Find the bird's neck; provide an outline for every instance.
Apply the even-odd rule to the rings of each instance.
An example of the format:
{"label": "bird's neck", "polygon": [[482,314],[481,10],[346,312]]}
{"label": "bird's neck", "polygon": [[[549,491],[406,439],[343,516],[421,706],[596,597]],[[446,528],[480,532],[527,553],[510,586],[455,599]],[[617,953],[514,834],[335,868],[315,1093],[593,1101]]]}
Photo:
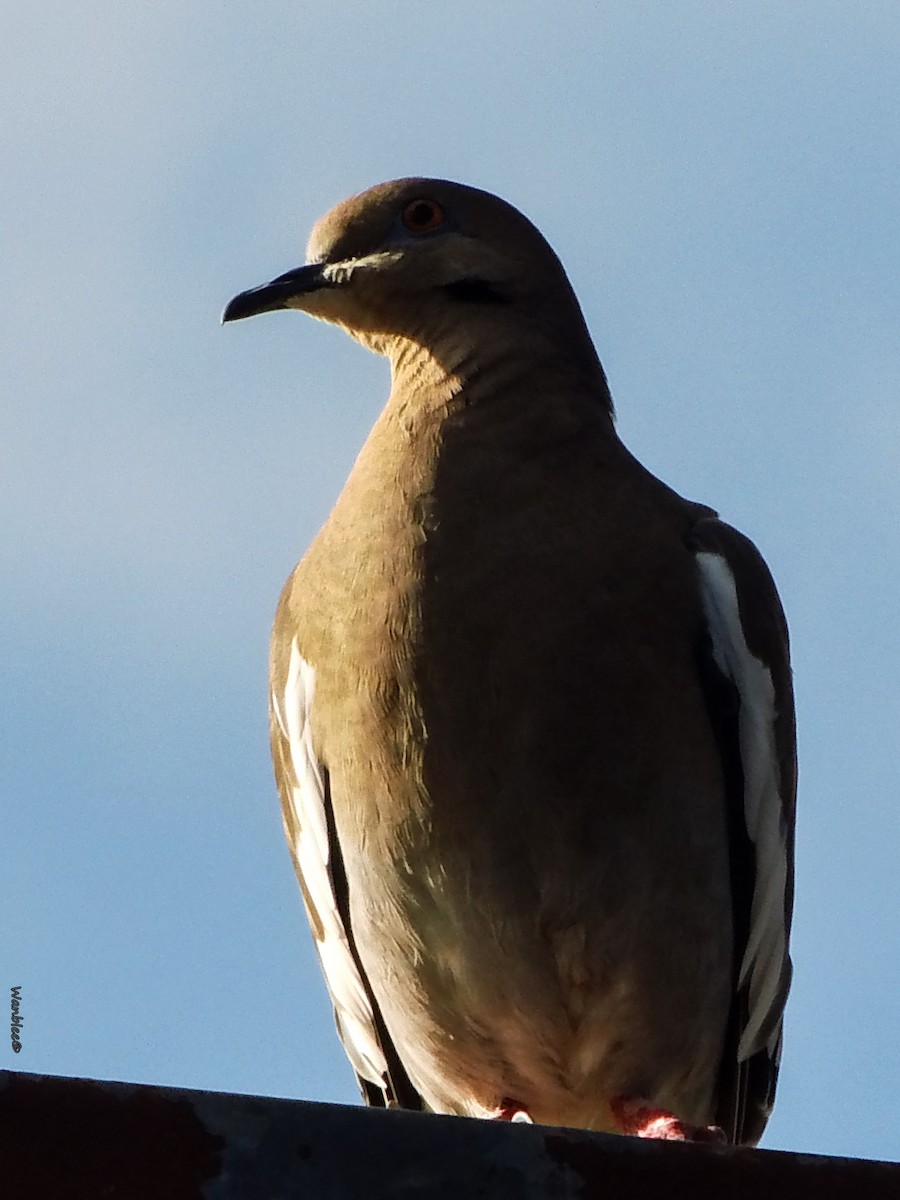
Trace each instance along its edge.
{"label": "bird's neck", "polygon": [[487,428],[512,423],[524,429],[530,426],[533,435],[553,438],[554,430],[567,437],[573,421],[580,422],[584,413],[598,420],[614,437],[610,396],[603,370],[589,340],[582,355],[565,356],[550,342],[537,341],[526,350],[505,347],[501,338],[481,342],[478,350],[466,336],[455,336],[452,330],[433,348],[407,338],[397,339],[383,349],[391,363],[392,385],[389,406],[406,426],[431,426],[457,420]]}

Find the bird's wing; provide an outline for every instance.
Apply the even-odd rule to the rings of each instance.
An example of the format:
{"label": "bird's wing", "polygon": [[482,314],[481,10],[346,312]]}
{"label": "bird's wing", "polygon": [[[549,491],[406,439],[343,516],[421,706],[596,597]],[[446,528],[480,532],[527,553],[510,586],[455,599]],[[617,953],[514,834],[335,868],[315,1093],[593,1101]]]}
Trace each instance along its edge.
{"label": "bird's wing", "polygon": [[720,1083],[718,1119],[734,1142],[756,1143],[771,1111],[780,1057],[783,1012],[792,973],[788,947],[793,891],[793,849],[796,779],[795,723],[787,628],[779,597],[767,566],[750,540],[716,518],[703,518],[694,526],[692,542],[698,566],[707,637],[703,657],[711,713],[722,748],[730,810],[731,850],[736,959],[736,997]]}
{"label": "bird's wing", "polygon": [[396,1055],[357,953],[350,924],[346,880],[331,804],[328,774],[315,755],[310,721],[316,674],[300,653],[297,641],[293,638],[283,678],[274,666],[270,702],[270,727],[272,751],[286,835],[293,858],[320,962],[334,1008],[338,1033],[356,1074],[367,1105],[421,1108],[421,1103]]}

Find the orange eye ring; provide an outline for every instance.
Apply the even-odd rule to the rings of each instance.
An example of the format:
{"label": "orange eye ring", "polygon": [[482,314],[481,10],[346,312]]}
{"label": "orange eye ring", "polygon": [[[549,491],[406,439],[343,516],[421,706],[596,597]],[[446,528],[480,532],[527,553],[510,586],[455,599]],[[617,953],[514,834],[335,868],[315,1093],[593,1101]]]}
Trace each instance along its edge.
{"label": "orange eye ring", "polygon": [[443,224],[445,216],[443,209],[436,201],[428,198],[418,198],[409,202],[402,210],[401,219],[403,226],[410,232],[416,234],[428,233],[438,228]]}

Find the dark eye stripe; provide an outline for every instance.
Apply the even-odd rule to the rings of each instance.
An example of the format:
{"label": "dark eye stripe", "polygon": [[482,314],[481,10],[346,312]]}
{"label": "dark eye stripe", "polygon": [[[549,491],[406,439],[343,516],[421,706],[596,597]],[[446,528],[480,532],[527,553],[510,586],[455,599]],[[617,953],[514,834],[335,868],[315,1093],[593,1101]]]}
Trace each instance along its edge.
{"label": "dark eye stripe", "polygon": [[463,302],[474,303],[504,304],[509,302],[508,297],[498,290],[491,284],[484,280],[474,278],[460,280],[444,285],[442,289],[450,298]]}

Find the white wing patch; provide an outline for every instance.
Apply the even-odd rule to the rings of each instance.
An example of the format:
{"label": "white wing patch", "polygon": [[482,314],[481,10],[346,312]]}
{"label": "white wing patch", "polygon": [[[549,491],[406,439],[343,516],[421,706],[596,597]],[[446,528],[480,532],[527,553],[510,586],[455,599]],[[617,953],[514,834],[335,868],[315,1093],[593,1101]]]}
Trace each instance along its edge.
{"label": "white wing patch", "polygon": [[310,716],[315,685],[315,671],[301,656],[295,639],[292,643],[288,671],[282,698],[273,692],[271,698],[273,715],[289,747],[292,778],[282,780],[283,797],[293,810],[295,832],[285,825],[292,853],[304,883],[312,926],[323,931],[314,941],[335,1011],[342,1040],[356,1072],[372,1083],[383,1087],[388,1067],[376,1034],[372,1005],[361,978],[335,897],[330,867],[332,856],[326,812],[325,783],[313,749]]}
{"label": "white wing patch", "polygon": [[726,559],[715,553],[699,552],[696,556],[700,570],[702,600],[712,639],[713,656],[720,669],[735,685],[739,694],[739,744],[744,781],[744,808],[747,833],[755,848],[756,872],[751,911],[749,936],[739,972],[739,986],[749,988],[749,1014],[738,1048],[738,1062],[765,1048],[774,1055],[780,1036],[780,1020],[771,1025],[770,1017],[779,1003],[786,955],[785,899],[788,882],[787,848],[783,824],[780,774],[774,736],[775,693],[771,672],[748,648],[741,623],[736,584]]}

